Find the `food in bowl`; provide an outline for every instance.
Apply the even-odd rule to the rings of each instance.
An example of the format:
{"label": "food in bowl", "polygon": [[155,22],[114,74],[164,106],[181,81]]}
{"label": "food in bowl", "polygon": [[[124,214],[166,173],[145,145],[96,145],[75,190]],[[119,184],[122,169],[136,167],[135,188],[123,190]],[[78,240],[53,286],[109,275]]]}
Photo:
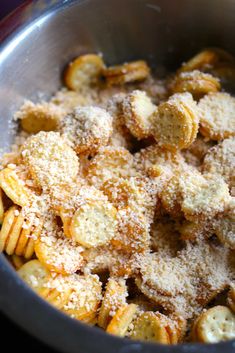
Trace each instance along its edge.
{"label": "food in bowl", "polygon": [[234,259],[235,243],[234,212],[235,98],[224,89],[235,71],[234,58],[220,49],[206,49],[181,66],[177,72],[160,79],[153,75],[147,63],[143,59],[107,68],[101,56],[94,54],[81,55],[68,65],[64,74],[65,86],[47,102],[34,103],[26,100],[14,116],[21,129],[10,152],[3,155],[0,174],[0,250],[4,252],[23,280],[44,299],[71,317],[91,325],[99,326],[108,333],[122,337],[168,344],[191,341],[212,343],[235,338],[235,266]]}

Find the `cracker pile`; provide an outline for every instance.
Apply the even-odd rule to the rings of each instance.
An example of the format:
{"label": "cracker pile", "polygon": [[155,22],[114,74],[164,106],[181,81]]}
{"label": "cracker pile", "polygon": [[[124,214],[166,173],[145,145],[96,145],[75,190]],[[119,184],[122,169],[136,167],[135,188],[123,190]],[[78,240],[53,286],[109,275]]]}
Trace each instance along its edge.
{"label": "cracker pile", "polygon": [[0,173],[0,251],[4,252],[20,276],[30,287],[51,304],[71,317],[91,325],[97,325],[108,333],[133,339],[169,344],[192,341],[212,343],[235,338],[235,173],[235,98],[225,90],[235,73],[235,60],[221,49],[205,49],[183,65],[176,72],[161,80],[153,76],[147,63],[141,60],[107,68],[101,56],[93,54],[82,55],[69,64],[64,73],[65,86],[47,102],[35,103],[26,100],[14,117],[22,128],[11,151],[3,156]]}

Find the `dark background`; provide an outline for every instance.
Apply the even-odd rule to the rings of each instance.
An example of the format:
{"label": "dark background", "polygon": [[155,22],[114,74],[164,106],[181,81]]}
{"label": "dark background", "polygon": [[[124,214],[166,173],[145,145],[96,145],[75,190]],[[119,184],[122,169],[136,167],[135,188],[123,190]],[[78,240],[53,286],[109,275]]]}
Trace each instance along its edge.
{"label": "dark background", "polygon": [[[14,347],[14,341],[18,351],[21,347],[25,353],[33,353],[37,352],[44,353],[57,353],[53,350],[41,343],[36,339],[30,336],[22,330],[12,322],[0,312],[0,317],[1,337],[9,337],[9,336],[13,338],[10,345],[11,351]],[[7,15],[17,7],[25,2],[24,0],[0,0],[0,20]],[[37,320],[37,318],[34,319]]]}
{"label": "dark background", "polygon": [[0,19],[1,19],[7,15],[12,11],[18,6],[24,3],[26,1],[22,0],[1,0],[0,3]]}

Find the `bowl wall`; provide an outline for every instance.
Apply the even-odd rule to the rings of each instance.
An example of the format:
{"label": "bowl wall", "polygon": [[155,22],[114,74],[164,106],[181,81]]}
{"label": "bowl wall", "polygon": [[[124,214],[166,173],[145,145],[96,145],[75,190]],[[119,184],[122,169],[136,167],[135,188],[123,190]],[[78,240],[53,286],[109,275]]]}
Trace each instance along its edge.
{"label": "bowl wall", "polygon": [[[29,22],[26,21],[28,8],[17,14],[24,26],[19,27],[3,44],[0,53],[0,148],[6,150],[12,141],[15,132],[12,122],[12,114],[26,98],[34,100],[50,97],[61,85],[61,73],[66,63],[80,53],[95,52],[103,53],[105,62],[109,64],[119,63],[134,59],[145,59],[159,71],[164,67],[172,69],[201,49],[207,46],[216,46],[226,49],[235,55],[235,1],[230,0],[81,0],[79,1],[59,1],[54,5]],[[72,353],[118,353],[196,352],[207,353],[234,352],[235,348],[233,343],[205,346],[193,345],[173,347],[162,347],[121,340],[107,335],[97,329],[89,328],[66,317],[45,303],[32,292],[17,276],[1,255],[0,258],[0,308],[28,331],[60,350]]]}

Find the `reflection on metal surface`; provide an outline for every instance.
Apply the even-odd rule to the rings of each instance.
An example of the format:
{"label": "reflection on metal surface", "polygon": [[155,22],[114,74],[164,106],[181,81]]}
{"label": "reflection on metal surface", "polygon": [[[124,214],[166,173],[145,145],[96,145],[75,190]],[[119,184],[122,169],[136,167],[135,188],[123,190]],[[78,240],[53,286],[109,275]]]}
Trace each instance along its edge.
{"label": "reflection on metal surface", "polygon": [[4,60],[8,57],[19,44],[24,41],[31,32],[35,30],[35,26],[36,27],[40,28],[43,24],[44,22],[48,20],[51,14],[50,13],[38,20],[34,23],[30,25],[22,32],[16,36],[14,38],[1,52],[0,59],[0,65],[2,64]]}
{"label": "reflection on metal surface", "polygon": [[27,20],[30,18],[34,18],[39,15],[41,15],[42,12],[49,9],[51,6],[57,4],[62,3],[62,1],[60,0],[36,0],[38,1],[33,1],[27,8],[22,17],[23,21]]}
{"label": "reflection on metal surface", "polygon": [[146,4],[146,8],[147,7],[160,13],[161,11],[161,7],[157,5],[153,4]]}
{"label": "reflection on metal surface", "polygon": [[127,347],[123,347],[117,352],[120,353],[144,353],[145,351],[145,347],[143,343],[139,343],[135,342],[137,343],[131,343],[126,346]]}

